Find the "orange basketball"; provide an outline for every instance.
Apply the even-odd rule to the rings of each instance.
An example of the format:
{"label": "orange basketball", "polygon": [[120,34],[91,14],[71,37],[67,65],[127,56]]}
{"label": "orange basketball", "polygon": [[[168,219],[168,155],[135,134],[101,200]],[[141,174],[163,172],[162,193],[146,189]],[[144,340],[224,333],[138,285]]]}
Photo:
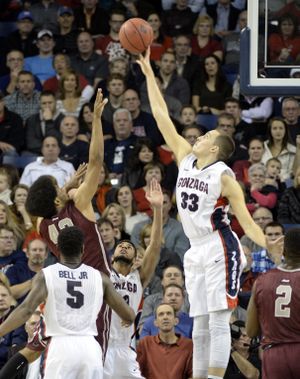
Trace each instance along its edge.
{"label": "orange basketball", "polygon": [[144,20],[140,18],[131,18],[124,23],[121,28],[119,32],[119,36],[121,44],[128,51],[133,54],[138,54],[144,52],[153,41],[153,32],[152,28],[149,23]]}

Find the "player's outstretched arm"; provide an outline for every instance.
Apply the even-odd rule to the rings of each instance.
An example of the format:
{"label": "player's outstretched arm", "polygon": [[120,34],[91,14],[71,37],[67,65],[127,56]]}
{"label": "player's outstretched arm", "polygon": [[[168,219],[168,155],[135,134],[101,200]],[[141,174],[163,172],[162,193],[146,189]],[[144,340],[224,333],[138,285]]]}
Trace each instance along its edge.
{"label": "player's outstretched arm", "polygon": [[252,294],[248,305],[247,312],[246,325],[246,329],[248,336],[252,338],[260,335],[260,327],[257,309],[255,302],[256,286],[255,282],[252,288]]}
{"label": "player's outstretched arm", "polygon": [[150,47],[146,50],[145,56],[141,55],[140,54],[139,59],[137,62],[140,66],[146,78],[147,88],[152,113],[163,136],[166,142],[171,149],[175,155],[178,165],[182,159],[193,150],[190,145],[182,136],[180,136],[177,132],[175,127],[169,115],[167,107],[160,90],[156,82],[155,78],[150,62]]}
{"label": "player's outstretched arm", "polygon": [[163,195],[160,184],[158,183],[156,179],[152,179],[150,185],[150,190],[146,193],[146,197],[152,207],[153,211],[153,222],[152,226],[150,239],[150,243],[145,252],[142,264],[140,268],[140,277],[144,289],[151,279],[156,267],[159,260],[162,241],[163,228],[162,221],[163,217],[162,215],[163,199]]}
{"label": "player's outstretched arm", "polygon": [[136,317],[135,313],[132,308],[130,308],[119,293],[115,290],[111,281],[105,274],[101,273],[103,285],[104,300],[117,314],[127,325],[133,323]]}
{"label": "player's outstretched arm", "polygon": [[231,206],[233,211],[245,233],[249,238],[262,247],[266,247],[266,241],[265,236],[262,231],[260,227],[254,222],[246,206],[243,192],[238,182],[233,178],[227,175],[223,175],[221,180],[222,186],[222,196],[227,198]]}
{"label": "player's outstretched arm", "polygon": [[46,299],[47,295],[47,290],[44,275],[41,270],[34,278],[32,284],[32,288],[28,295],[25,299],[9,316],[0,326],[0,336],[3,336],[22,325],[26,322],[36,309],[38,305],[42,303]]}
{"label": "player's outstretched arm", "polygon": [[7,378],[13,379],[22,372],[24,366],[34,361],[39,358],[42,353],[41,351],[35,351],[31,350],[26,347],[25,347],[17,353],[10,358],[2,368],[0,372],[0,379],[9,379]]}
{"label": "player's outstretched arm", "polygon": [[73,198],[77,208],[82,211],[85,210],[90,203],[97,189],[99,180],[100,171],[103,163],[104,155],[104,143],[102,127],[101,116],[106,103],[107,103],[107,99],[103,99],[103,95],[101,90],[99,88],[97,95],[94,106],[94,110],[92,128],[92,133],[89,151],[89,160],[86,174],[82,184],[80,185],[78,189],[74,194]]}

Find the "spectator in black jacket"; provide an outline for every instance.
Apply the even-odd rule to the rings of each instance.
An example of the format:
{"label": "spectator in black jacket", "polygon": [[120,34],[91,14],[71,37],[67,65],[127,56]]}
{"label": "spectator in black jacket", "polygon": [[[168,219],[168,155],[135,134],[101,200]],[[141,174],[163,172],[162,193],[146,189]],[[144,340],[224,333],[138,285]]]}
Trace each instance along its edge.
{"label": "spectator in black jacket", "polygon": [[2,153],[2,157],[6,155],[10,156],[13,155],[20,151],[24,144],[24,136],[23,123],[21,117],[15,113],[10,111],[5,107],[4,100],[4,95],[0,90],[0,148]]}
{"label": "spectator in black jacket", "polygon": [[279,203],[278,214],[278,221],[283,224],[300,224],[300,167],[297,168],[294,180],[294,186],[286,189],[283,194]]}

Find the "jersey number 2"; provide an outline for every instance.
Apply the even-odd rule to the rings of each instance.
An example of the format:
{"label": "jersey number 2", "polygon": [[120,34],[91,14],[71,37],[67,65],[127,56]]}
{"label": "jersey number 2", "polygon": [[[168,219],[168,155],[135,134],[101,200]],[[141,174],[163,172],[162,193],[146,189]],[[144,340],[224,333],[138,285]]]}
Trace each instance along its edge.
{"label": "jersey number 2", "polygon": [[82,285],[83,284],[79,281],[67,281],[67,292],[73,297],[69,297],[66,299],[67,305],[74,309],[78,309],[82,307],[84,303],[84,297],[83,293],[75,289],[75,287],[81,287]]}
{"label": "jersey number 2", "polygon": [[275,302],[275,317],[279,317],[288,318],[290,317],[290,307],[288,307],[291,301],[292,291],[292,287],[289,285],[279,285],[276,289],[276,295],[282,295],[277,298]]}

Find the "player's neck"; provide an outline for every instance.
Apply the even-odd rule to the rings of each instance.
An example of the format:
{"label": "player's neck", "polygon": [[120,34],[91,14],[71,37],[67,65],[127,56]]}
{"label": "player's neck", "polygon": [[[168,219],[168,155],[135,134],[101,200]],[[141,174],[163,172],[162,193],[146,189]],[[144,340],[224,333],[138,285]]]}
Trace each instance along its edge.
{"label": "player's neck", "polygon": [[132,266],[124,262],[114,262],[112,266],[113,266],[114,270],[118,273],[124,276],[127,276],[129,274],[131,267]]}
{"label": "player's neck", "polygon": [[289,270],[293,270],[300,269],[300,262],[298,261],[292,261],[285,258],[285,263],[281,266],[285,269]]}
{"label": "player's neck", "polygon": [[202,158],[197,158],[196,167],[196,168],[200,170],[216,162],[218,162],[217,161],[216,157],[204,157]]}
{"label": "player's neck", "polygon": [[62,256],[61,255],[60,263],[68,267],[69,268],[74,269],[78,267],[81,263],[81,260],[77,258],[65,258]]}

